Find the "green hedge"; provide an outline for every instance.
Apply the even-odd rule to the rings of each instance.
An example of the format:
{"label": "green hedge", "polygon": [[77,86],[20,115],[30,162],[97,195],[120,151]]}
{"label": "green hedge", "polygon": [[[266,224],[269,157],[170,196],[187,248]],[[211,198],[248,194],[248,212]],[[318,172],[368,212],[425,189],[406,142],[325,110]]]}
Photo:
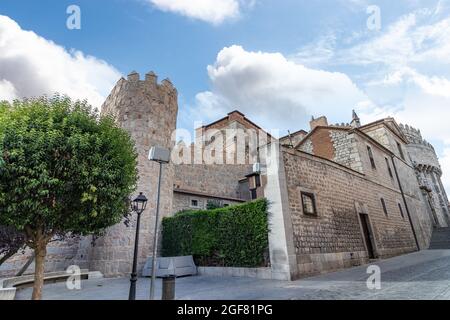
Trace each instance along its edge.
{"label": "green hedge", "polygon": [[172,217],[163,219],[162,248],[162,255],[166,257],[175,256],[193,255],[197,264],[201,266],[252,267],[268,266],[268,203],[266,199],[261,199],[249,203],[211,210],[195,211],[184,211]]}

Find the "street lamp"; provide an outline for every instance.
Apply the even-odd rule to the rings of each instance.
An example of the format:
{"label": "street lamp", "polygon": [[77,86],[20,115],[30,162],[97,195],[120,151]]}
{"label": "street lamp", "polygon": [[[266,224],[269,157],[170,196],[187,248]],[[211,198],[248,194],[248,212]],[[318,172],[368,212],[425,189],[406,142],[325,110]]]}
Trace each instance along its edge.
{"label": "street lamp", "polygon": [[131,206],[132,211],[137,212],[137,217],[136,234],[135,239],[134,254],[132,272],[130,282],[129,300],[136,300],[136,293],[137,271],[138,249],[139,242],[139,238],[140,220],[142,214],[146,208],[147,202],[148,201],[145,195],[144,196],[142,192],[132,201]]}
{"label": "street lamp", "polygon": [[157,193],[157,197],[156,212],[154,233],[153,242],[152,267],[152,274],[150,292],[150,300],[154,299],[156,272],[157,245],[158,239],[158,223],[160,203],[160,191],[161,187],[162,167],[163,163],[169,163],[170,159],[170,151],[162,147],[157,146],[150,148],[149,156],[149,160],[159,163],[159,173]]}

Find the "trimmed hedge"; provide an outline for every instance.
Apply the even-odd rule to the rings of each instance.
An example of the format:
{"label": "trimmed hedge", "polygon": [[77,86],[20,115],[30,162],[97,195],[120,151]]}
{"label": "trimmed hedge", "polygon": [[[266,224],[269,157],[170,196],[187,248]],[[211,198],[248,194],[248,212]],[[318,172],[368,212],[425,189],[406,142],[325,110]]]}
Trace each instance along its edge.
{"label": "trimmed hedge", "polygon": [[184,211],[177,214],[173,217],[164,218],[162,222],[162,253],[163,257],[193,255],[196,263],[201,266],[250,267],[262,267],[268,265],[268,202],[265,198],[248,203],[213,210],[191,211]]}

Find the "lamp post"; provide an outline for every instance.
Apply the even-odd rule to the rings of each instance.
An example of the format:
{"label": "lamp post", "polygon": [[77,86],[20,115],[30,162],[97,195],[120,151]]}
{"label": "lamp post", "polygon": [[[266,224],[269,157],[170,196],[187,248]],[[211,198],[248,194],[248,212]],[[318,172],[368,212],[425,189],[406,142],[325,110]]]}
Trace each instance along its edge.
{"label": "lamp post", "polygon": [[129,300],[136,300],[136,293],[137,271],[138,250],[139,242],[140,218],[146,207],[148,199],[144,196],[142,192],[132,201],[131,206],[132,210],[137,213],[137,219],[136,232],[134,250],[134,254],[132,271],[131,275],[130,282]]}
{"label": "lamp post", "polygon": [[157,254],[158,232],[158,226],[160,203],[160,195],[162,172],[162,165],[170,162],[170,151],[162,147],[156,146],[152,147],[149,153],[149,160],[159,163],[159,172],[157,194],[156,213],[155,220],[155,224],[153,242],[152,267],[152,274],[150,290],[150,300],[154,300],[154,296],[156,275],[156,264]]}

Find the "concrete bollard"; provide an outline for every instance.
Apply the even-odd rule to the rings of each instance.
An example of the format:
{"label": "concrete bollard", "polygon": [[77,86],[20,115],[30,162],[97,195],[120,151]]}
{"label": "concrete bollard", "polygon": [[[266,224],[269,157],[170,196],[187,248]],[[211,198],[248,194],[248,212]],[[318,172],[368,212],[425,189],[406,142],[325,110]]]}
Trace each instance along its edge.
{"label": "concrete bollard", "polygon": [[162,300],[175,300],[175,288],[176,276],[172,275],[168,275],[168,276],[163,277],[162,284]]}

